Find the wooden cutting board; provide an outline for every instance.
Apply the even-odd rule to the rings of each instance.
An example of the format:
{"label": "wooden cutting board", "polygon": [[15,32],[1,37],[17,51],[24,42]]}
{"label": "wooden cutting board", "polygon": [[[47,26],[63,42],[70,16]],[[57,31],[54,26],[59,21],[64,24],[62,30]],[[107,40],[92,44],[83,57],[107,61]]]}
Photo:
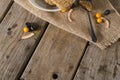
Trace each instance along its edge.
{"label": "wooden cutting board", "polygon": [[92,42],[90,35],[90,33],[89,26],[90,26],[87,14],[85,10],[84,10],[80,7],[75,8],[73,14],[72,12],[72,16],[73,22],[69,22],[67,18],[67,16],[68,12],[64,13],[56,12],[55,13],[45,12],[38,9],[31,5],[28,0],[15,0],[16,2],[29,11],[35,15],[39,17],[44,20],[49,22],[57,27],[58,27],[64,30],[74,34],[91,42],[95,44],[102,49],[103,49],[109,46],[113,43],[117,41],[120,37],[120,16],[116,9],[112,6],[109,0],[93,0],[94,10],[92,12],[93,19],[94,17],[96,12],[104,13],[103,12],[107,9],[109,9],[113,12],[109,15],[105,17],[108,19],[109,19],[110,23],[110,28],[105,28],[104,25],[98,24],[96,22],[94,18],[94,25],[95,25],[94,29],[96,33],[98,39],[97,43]]}

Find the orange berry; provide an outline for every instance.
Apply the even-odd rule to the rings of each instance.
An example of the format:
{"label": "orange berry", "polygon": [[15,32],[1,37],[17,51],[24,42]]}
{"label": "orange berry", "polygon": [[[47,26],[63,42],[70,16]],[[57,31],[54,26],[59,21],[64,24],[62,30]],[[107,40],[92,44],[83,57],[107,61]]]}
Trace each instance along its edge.
{"label": "orange berry", "polygon": [[97,21],[97,23],[102,23],[104,21],[100,18],[98,18]]}
{"label": "orange berry", "polygon": [[29,32],[29,28],[28,27],[24,27],[23,30],[25,33],[28,32]]}
{"label": "orange berry", "polygon": [[96,18],[100,18],[102,15],[101,13],[96,13]]}
{"label": "orange berry", "polygon": [[67,11],[66,9],[62,9],[61,12],[63,13]]}

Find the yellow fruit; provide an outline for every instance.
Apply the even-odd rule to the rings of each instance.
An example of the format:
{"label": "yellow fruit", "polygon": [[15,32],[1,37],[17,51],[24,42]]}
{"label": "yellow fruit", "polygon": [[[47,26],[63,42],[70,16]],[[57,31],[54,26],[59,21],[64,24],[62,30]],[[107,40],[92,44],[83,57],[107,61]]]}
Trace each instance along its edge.
{"label": "yellow fruit", "polygon": [[29,32],[29,28],[28,27],[24,27],[23,30],[25,32]]}
{"label": "yellow fruit", "polygon": [[96,13],[96,18],[101,18],[102,14],[100,13]]}
{"label": "yellow fruit", "polygon": [[61,12],[63,13],[67,11],[66,9],[62,9]]}
{"label": "yellow fruit", "polygon": [[104,21],[100,18],[98,18],[97,21],[97,23],[102,23]]}

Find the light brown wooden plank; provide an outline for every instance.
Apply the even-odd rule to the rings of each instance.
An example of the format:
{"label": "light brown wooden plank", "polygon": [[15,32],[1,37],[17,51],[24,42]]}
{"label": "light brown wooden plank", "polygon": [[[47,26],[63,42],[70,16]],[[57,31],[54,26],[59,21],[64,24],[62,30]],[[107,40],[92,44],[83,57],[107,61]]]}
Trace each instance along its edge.
{"label": "light brown wooden plank", "polygon": [[36,50],[27,67],[21,78],[25,80],[55,80],[52,77],[55,72],[58,76],[57,80],[71,80],[72,77],[80,59],[83,54],[84,49],[86,45],[86,41],[80,38],[79,38],[72,34],[66,32],[51,25],[47,30],[39,45]]}
{"label": "light brown wooden plank", "polygon": [[82,63],[81,61],[81,65],[80,65],[74,80],[120,80],[120,41],[117,42],[113,45],[105,50],[101,50],[97,47],[94,45],[90,45],[87,50],[84,57],[83,58]]}
{"label": "light brown wooden plank", "polygon": [[0,22],[1,22],[3,18],[6,14],[6,13],[9,9],[11,5],[13,2],[13,0],[0,0]]}
{"label": "light brown wooden plank", "polygon": [[[55,12],[57,13],[50,13],[42,11],[41,11],[38,9],[32,6],[28,1],[29,0],[15,0],[16,2],[32,13],[37,16],[51,23],[57,27],[58,27],[67,31],[74,34],[91,42],[92,42],[90,35],[89,24],[88,16],[87,15],[86,11],[85,11],[79,7],[75,9],[72,15],[72,19],[74,20],[71,24],[67,19],[67,13],[68,15],[67,11],[66,13]],[[116,42],[119,37],[120,39],[120,34],[117,33],[120,33],[120,16],[117,12],[113,12],[116,11],[111,4],[109,0],[91,0],[93,1],[94,9],[92,12],[92,16],[96,16],[95,15],[97,12],[104,13],[104,11],[108,9],[112,10],[112,13],[108,16],[105,17],[110,20],[110,28],[108,29],[106,29],[104,25],[98,24],[96,24],[96,18],[94,18],[95,22],[95,24],[94,29],[95,29],[98,40],[98,42],[97,43],[93,43],[95,44],[101,48],[103,49],[115,42]]]}
{"label": "light brown wooden plank", "polygon": [[[24,9],[15,3],[14,3],[12,7],[0,25],[0,80],[15,80],[15,79],[19,73],[19,71],[21,72],[22,67],[23,69],[23,65],[25,66],[26,61],[30,56],[34,50],[35,46],[36,48],[37,43],[45,28],[44,25],[47,23],[39,19],[33,15],[28,12]],[[23,34],[23,27],[26,25],[24,24],[28,21],[29,22],[33,22],[37,23],[41,26],[39,30],[35,32],[35,36],[31,38],[24,40],[20,40],[20,39]],[[11,34],[8,35],[7,30],[8,28],[13,27],[14,25],[14,28],[10,31],[12,31]]]}

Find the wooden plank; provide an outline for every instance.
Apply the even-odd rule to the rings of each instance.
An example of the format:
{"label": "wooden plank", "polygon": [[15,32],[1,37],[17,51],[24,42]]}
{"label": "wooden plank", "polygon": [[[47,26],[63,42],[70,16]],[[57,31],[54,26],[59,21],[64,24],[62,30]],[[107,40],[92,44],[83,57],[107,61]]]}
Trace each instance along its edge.
{"label": "wooden plank", "polygon": [[[41,11],[38,9],[32,6],[28,1],[29,0],[15,0],[16,2],[32,13],[37,16],[51,23],[57,27],[58,27],[67,31],[74,34],[91,42],[92,42],[90,35],[89,25],[90,27],[88,17],[86,11],[85,11],[79,7],[75,9],[72,15],[73,22],[70,23],[67,19],[67,13],[68,15],[67,11],[66,13],[55,12],[57,13],[50,13],[42,11]],[[104,25],[98,24],[96,22],[96,18],[94,18],[95,20],[95,24],[94,28],[98,39],[98,42],[97,43],[93,43],[95,44],[102,49],[106,48],[108,46],[117,41],[117,40],[120,36],[120,34],[117,33],[120,33],[120,27],[118,27],[120,23],[119,24],[120,20],[120,15],[117,13],[113,11],[116,11],[111,4],[109,0],[93,0],[94,10],[93,9],[92,14],[93,18],[97,12],[105,13],[103,12],[108,9],[112,10],[112,13],[108,16],[106,16],[107,20],[108,18],[110,22],[110,28],[108,29],[106,29]]]}
{"label": "wooden plank", "polygon": [[71,80],[72,77],[80,59],[83,54],[84,49],[86,45],[86,41],[80,38],[79,38],[72,34],[66,32],[51,25],[47,30],[44,36],[41,41],[41,42],[37,48],[29,63],[22,76],[21,79],[26,80],[59,80]]}
{"label": "wooden plank", "polygon": [[0,0],[0,22],[1,22],[3,18],[6,14],[13,2],[13,0]]}
{"label": "wooden plank", "polygon": [[[15,79],[19,73],[19,70],[21,73],[21,68],[22,70],[24,65],[25,67],[25,64],[28,59],[32,54],[32,53],[34,50],[39,40],[42,35],[43,31],[45,30],[45,26],[43,26],[47,23],[39,19],[33,15],[28,12],[24,9],[15,3],[14,3],[10,10],[0,25],[0,80],[15,80]],[[23,35],[23,27],[24,27],[26,22],[34,22],[41,26],[39,30],[35,32],[35,36],[31,38],[24,40],[20,40],[22,35]],[[12,26],[11,33],[9,33],[7,32],[8,28],[11,28]]]}
{"label": "wooden plank", "polygon": [[81,65],[80,65],[76,75],[74,79],[75,80],[120,80],[120,41],[117,42],[113,45],[105,50],[101,50],[97,47],[94,45],[90,45],[87,50],[84,56],[82,62],[81,60]]}

